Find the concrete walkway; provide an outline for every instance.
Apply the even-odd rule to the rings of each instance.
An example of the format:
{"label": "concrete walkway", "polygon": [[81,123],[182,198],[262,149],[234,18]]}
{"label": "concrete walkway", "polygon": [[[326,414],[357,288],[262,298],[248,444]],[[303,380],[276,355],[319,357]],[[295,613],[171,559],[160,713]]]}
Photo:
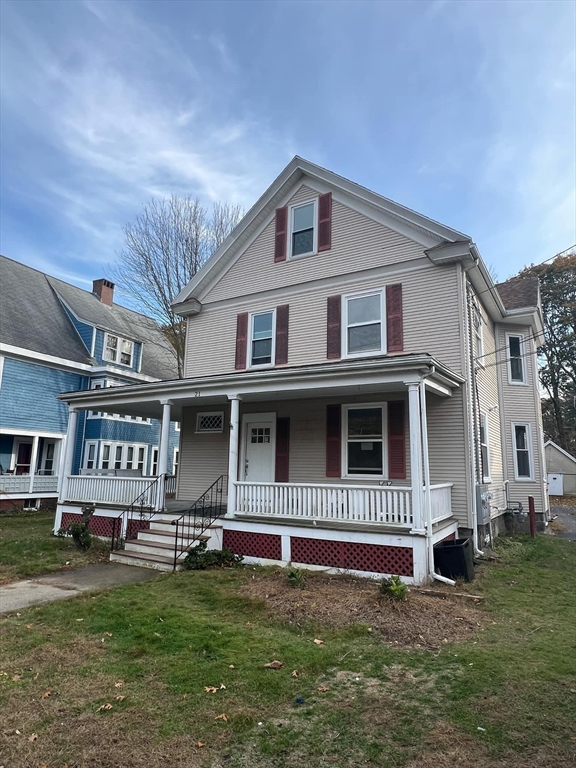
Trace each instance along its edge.
{"label": "concrete walkway", "polygon": [[63,571],[8,584],[0,587],[0,614],[17,611],[35,605],[73,597],[87,591],[103,590],[127,584],[146,582],[158,576],[160,572],[149,569],[109,562],[107,563],[95,564],[71,571]]}

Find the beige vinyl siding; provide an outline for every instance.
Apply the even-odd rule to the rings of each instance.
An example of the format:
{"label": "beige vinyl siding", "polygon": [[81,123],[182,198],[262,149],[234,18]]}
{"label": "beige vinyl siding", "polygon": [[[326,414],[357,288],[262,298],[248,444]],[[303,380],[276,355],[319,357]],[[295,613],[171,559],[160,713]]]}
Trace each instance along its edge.
{"label": "beige vinyl siding", "polygon": [[451,482],[455,485],[452,490],[452,512],[462,527],[468,527],[468,517],[466,479],[468,470],[464,426],[463,405],[464,389],[456,390],[451,398],[441,398],[431,395],[427,395],[427,412],[430,474],[432,484]]}
{"label": "beige vinyl siding", "polygon": [[404,353],[429,353],[457,372],[461,372],[460,323],[458,303],[458,268],[453,265],[442,267],[430,266],[421,269],[355,282],[351,288],[344,277],[340,285],[321,286],[314,290],[307,290],[261,302],[255,296],[249,296],[231,304],[215,307],[205,306],[198,315],[191,318],[188,326],[186,368],[186,377],[229,373],[234,372],[237,313],[264,311],[287,302],[290,306],[288,366],[296,366],[327,362],[326,351],[327,300],[328,296],[375,288],[385,288],[386,284],[402,283],[403,291]]}
{"label": "beige vinyl siding", "polygon": [[[332,213],[332,246],[330,250],[307,257],[274,263],[275,221],[274,217],[220,280],[202,299],[203,304],[244,295],[249,291],[253,292],[270,290],[337,275],[344,275],[375,267],[425,256],[423,246],[394,231],[334,199]],[[299,203],[318,197],[318,193],[303,185],[292,197],[289,204]]]}
{"label": "beige vinyl siding", "polygon": [[[524,326],[507,326],[499,325],[497,337],[500,350],[497,354],[500,363],[497,368],[501,381],[502,399],[501,406],[503,410],[502,423],[504,434],[505,457],[510,500],[514,502],[521,501],[527,510],[528,495],[534,496],[536,512],[541,514],[547,507],[543,483],[545,475],[539,438],[540,429],[539,402],[536,353],[531,328]],[[514,469],[514,453],[512,435],[512,423],[529,423],[531,428],[533,473],[536,481],[516,481]],[[519,334],[524,336],[525,353],[524,360],[527,381],[527,385],[509,383],[508,378],[507,351],[507,334]]]}
{"label": "beige vinyl siding", "polygon": [[492,507],[492,516],[499,515],[499,510],[505,509],[505,496],[502,439],[500,423],[498,381],[498,368],[496,364],[496,334],[495,325],[489,317],[479,297],[475,296],[478,305],[481,311],[483,322],[483,336],[484,354],[482,358],[478,360],[477,338],[473,333],[474,355],[476,362],[476,379],[478,394],[478,403],[480,412],[486,414],[488,425],[488,439],[490,462],[490,472],[491,482],[487,484],[493,497],[490,503]]}
{"label": "beige vinyl siding", "polygon": [[[339,479],[326,477],[326,405],[333,403],[345,404],[382,403],[392,400],[404,400],[406,404],[406,455],[407,477],[403,480],[392,480],[395,486],[410,486],[409,412],[405,391],[389,392],[382,396],[324,398],[241,404],[241,415],[252,413],[273,412],[279,417],[288,417],[290,421],[290,441],[289,480],[295,483],[344,484],[377,484],[378,480]],[[430,463],[432,483],[453,482],[453,511],[462,524],[466,525],[466,471],[463,441],[461,391],[452,398],[442,398],[428,394]],[[192,500],[197,498],[222,474],[227,472],[229,406],[225,406],[226,422],[223,434],[195,434],[196,414],[206,408],[184,408],[181,428],[181,456],[179,470],[178,498]],[[241,433],[241,444],[244,437]]]}

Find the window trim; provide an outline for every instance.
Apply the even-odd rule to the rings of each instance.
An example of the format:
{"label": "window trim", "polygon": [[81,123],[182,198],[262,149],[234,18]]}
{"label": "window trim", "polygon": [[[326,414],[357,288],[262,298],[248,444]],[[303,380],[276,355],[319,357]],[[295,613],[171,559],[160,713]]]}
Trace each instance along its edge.
{"label": "window trim", "polygon": [[[387,354],[386,308],[385,288],[378,288],[342,295],[341,300],[342,312],[341,333],[341,341],[342,359],[352,359],[377,355],[383,355]],[[349,353],[348,348],[348,301],[354,299],[372,296],[373,295],[380,295],[380,302],[381,316],[380,320],[381,330],[381,341],[380,350],[373,350]]]}
{"label": "window trim", "polygon": [[[83,469],[89,469],[94,470],[99,468],[99,441],[95,440],[86,441],[84,447],[84,452]],[[89,451],[91,446],[94,446],[94,458],[92,459],[93,463],[93,467],[88,467],[89,455]]]}
{"label": "window trim", "polygon": [[[527,355],[525,345],[525,338],[523,334],[517,333],[506,333],[506,353],[508,376],[508,384],[515,386],[528,386],[526,359]],[[521,361],[523,380],[516,380],[512,378],[512,368],[511,364],[512,358],[510,352],[510,338],[519,338],[520,357],[518,359]]]}
{"label": "window trim", "polygon": [[177,477],[179,468],[180,458],[180,450],[179,446],[174,446],[173,450],[172,461],[172,475]]}
{"label": "window trim", "polygon": [[[248,333],[248,345],[247,354],[248,368],[259,369],[271,368],[275,366],[276,344],[276,307],[257,311],[249,314]],[[271,332],[272,336],[271,353],[271,363],[253,364],[252,361],[253,329],[254,317],[259,315],[272,313],[272,328]]]}
{"label": "window trim", "polygon": [[[136,349],[136,343],[134,340],[123,337],[117,334],[106,331],[104,331],[104,335],[102,353],[102,358],[105,363],[109,363],[127,368],[134,369],[134,360]],[[111,360],[106,357],[107,343],[109,337],[116,338],[118,342],[117,352],[120,359],[116,360]],[[129,365],[121,362],[122,348],[122,342],[128,342],[132,344],[132,351]]]}
{"label": "window trim", "polygon": [[[388,432],[388,401],[380,401],[382,402],[356,403],[342,404],[341,409],[341,479],[353,479],[366,481],[371,479],[377,481],[389,479]],[[382,474],[356,474],[348,472],[348,414],[350,410],[368,409],[366,408],[380,408],[382,415]]]}
{"label": "window trim", "polygon": [[[224,429],[224,411],[204,411],[196,413],[196,425],[195,434],[210,434],[223,433]],[[220,416],[222,419],[222,427],[219,429],[201,429],[199,425],[201,417],[207,417],[208,416]]]}
{"label": "window trim", "polygon": [[[318,253],[318,197],[297,203],[288,206],[288,221],[287,232],[288,236],[287,249],[287,256],[288,260],[295,260],[319,254]],[[292,253],[293,236],[294,232],[293,227],[294,210],[298,208],[304,207],[311,204],[313,205],[313,250],[305,253],[294,255]]]}
{"label": "window trim", "polygon": [[481,449],[481,458],[482,456],[482,447],[486,446],[487,468],[482,461],[482,465],[483,483],[492,483],[491,468],[490,441],[489,424],[489,412],[480,412],[480,418],[483,428],[486,442],[482,444],[481,432],[479,436]]}
{"label": "window trim", "polygon": [[[90,469],[112,470],[117,471],[131,469],[141,469],[143,477],[147,476],[146,473],[149,444],[135,441],[101,440],[103,441],[87,441],[86,445],[92,443],[96,443],[96,454],[97,460],[94,467]],[[104,446],[109,446],[110,451],[108,461],[109,466],[105,468],[102,466],[104,458]],[[132,468],[127,467],[128,453],[128,448],[133,448]],[[121,465],[119,469],[115,465],[117,460],[116,457],[118,447],[122,448],[121,459]],[[144,451],[142,467],[138,467],[139,461],[139,452],[140,448]],[[84,462],[84,468],[89,469],[86,465],[86,459]],[[84,453],[86,458],[87,452]]]}
{"label": "window trim", "polygon": [[[535,475],[534,456],[532,434],[532,426],[530,422],[511,422],[514,469],[515,482],[535,482]],[[520,476],[518,470],[518,450],[516,442],[516,427],[524,427],[526,430],[526,436],[528,451],[528,456],[530,468],[530,476]]]}

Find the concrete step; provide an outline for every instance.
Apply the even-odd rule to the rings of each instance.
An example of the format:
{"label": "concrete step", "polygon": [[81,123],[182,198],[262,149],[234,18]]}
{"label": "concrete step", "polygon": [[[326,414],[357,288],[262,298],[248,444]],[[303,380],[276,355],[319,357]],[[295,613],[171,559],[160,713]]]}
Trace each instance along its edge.
{"label": "concrete step", "polygon": [[[174,542],[170,543],[147,542],[147,541],[136,540],[127,542],[125,546],[124,552],[136,552],[146,556],[153,555],[171,557],[173,558],[174,548]],[[177,548],[179,556],[190,547],[181,545]],[[196,547],[199,542],[195,542],[190,548]]]}
{"label": "concrete step", "polygon": [[[149,530],[166,532],[175,536],[176,526],[165,520],[157,520],[153,519],[150,523],[150,528]],[[188,527],[192,532],[193,528],[192,522],[189,527],[186,522],[184,526],[180,525],[178,526],[179,530],[179,534],[181,536],[182,530],[187,531]],[[221,528],[222,526],[216,523],[208,527],[210,528]]]}
{"label": "concrete step", "polygon": [[[132,552],[124,550],[121,550],[111,553],[110,558],[111,561],[163,571],[170,572],[173,570],[173,558],[157,555],[144,555],[140,553]],[[181,570],[181,565],[177,565],[176,570]]]}
{"label": "concrete step", "polygon": [[[146,530],[138,532],[138,540],[163,543],[164,542],[174,542],[175,536],[175,529],[173,529],[169,532],[152,530]],[[207,531],[205,534],[195,536],[191,531],[189,535],[183,536],[179,533],[178,538],[179,542],[190,542],[196,539],[208,540],[211,534]]]}

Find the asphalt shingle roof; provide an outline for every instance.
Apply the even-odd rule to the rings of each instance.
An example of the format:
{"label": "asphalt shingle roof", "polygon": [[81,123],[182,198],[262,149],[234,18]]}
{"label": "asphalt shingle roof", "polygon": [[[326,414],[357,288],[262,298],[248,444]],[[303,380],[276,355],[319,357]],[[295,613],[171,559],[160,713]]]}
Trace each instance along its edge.
{"label": "asphalt shingle roof", "polygon": [[112,331],[136,341],[144,342],[141,373],[159,379],[172,379],[177,377],[176,361],[169,342],[152,319],[134,311],[116,304],[111,307],[101,303],[95,294],[52,277],[13,260],[0,256],[0,342],[90,365],[94,362],[77,333],[59,298],[63,300],[78,319],[102,329]]}
{"label": "asphalt shingle roof", "polygon": [[503,302],[506,309],[509,310],[538,306],[539,286],[539,282],[537,277],[530,277],[526,278],[513,278],[505,282],[496,285],[496,288]]}

